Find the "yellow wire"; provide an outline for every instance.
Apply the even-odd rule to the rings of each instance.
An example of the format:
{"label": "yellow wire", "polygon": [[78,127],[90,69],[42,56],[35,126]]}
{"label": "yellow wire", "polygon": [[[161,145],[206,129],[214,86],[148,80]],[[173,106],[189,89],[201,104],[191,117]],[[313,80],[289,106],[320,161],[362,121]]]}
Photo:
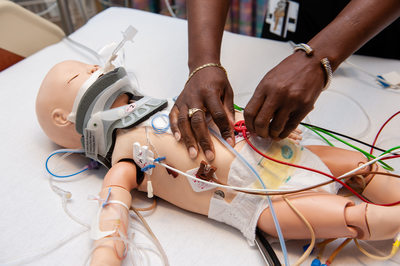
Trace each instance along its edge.
{"label": "yellow wire", "polygon": [[354,241],[359,250],[364,254],[369,257],[376,260],[386,260],[390,259],[396,254],[399,249],[400,241],[398,240],[396,240],[393,244],[392,249],[390,254],[386,256],[380,256],[374,255],[365,250],[363,247],[362,248],[356,238]]}
{"label": "yellow wire", "polygon": [[305,252],[303,254],[296,262],[294,265],[301,265],[308,257],[312,251],[314,247],[316,239],[315,233],[311,225],[307,220],[297,209],[285,196],[282,196],[283,198],[290,207],[300,218],[305,224],[308,228],[311,234],[311,242],[309,246]]}
{"label": "yellow wire", "polygon": [[317,256],[318,259],[321,259],[326,246],[331,242],[332,242],[337,239],[335,238],[331,238],[333,239],[327,239],[321,242],[316,244],[316,247],[320,248],[320,249]]}
{"label": "yellow wire", "polygon": [[132,211],[134,209],[138,211],[143,211],[141,212],[153,210],[156,206],[156,200],[157,199],[153,198],[153,203],[148,207],[140,208],[132,207]]}
{"label": "yellow wire", "polygon": [[326,262],[326,264],[331,264],[338,253],[353,239],[350,238],[348,238],[340,244],[334,251],[331,255]]}

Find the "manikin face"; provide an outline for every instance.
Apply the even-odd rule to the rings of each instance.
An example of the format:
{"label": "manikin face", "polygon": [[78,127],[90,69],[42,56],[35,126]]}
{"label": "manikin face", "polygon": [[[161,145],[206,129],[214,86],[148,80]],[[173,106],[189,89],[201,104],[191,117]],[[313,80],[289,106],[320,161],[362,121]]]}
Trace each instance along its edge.
{"label": "manikin face", "polygon": [[[83,84],[92,74],[100,68],[98,65],[89,65],[81,62],[75,61],[66,61],[61,69],[60,74],[58,71],[54,75],[58,76],[62,84],[58,84],[58,86],[63,87],[68,97],[68,102],[72,99],[72,103],[75,99],[76,95]],[[71,108],[72,110],[72,104]]]}
{"label": "manikin face", "polygon": [[[43,81],[38,94],[36,102],[36,111],[39,122],[43,130],[47,135],[51,139],[56,143],[67,148],[81,148],[80,135],[76,132],[74,123],[68,120],[68,116],[71,112],[77,93],[87,79],[100,68],[98,65],[91,65],[76,61],[64,61],[54,66],[48,73]],[[128,103],[129,99],[128,95],[124,94],[119,96],[111,107],[112,108],[123,105]]]}
{"label": "manikin face", "polygon": [[79,134],[75,130],[75,126],[67,118],[72,109],[75,98],[82,85],[93,73],[100,68],[96,65],[90,65],[76,61],[65,61],[53,67],[48,73],[43,81],[39,91],[36,103],[36,111],[39,122],[42,128],[45,132],[53,141],[62,146],[72,148],[81,147]]}

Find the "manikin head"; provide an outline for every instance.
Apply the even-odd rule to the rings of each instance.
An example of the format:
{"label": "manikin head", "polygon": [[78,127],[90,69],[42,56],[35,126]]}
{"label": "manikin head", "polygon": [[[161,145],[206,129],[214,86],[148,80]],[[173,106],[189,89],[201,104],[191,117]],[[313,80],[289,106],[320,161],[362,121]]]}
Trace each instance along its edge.
{"label": "manikin head", "polygon": [[36,112],[39,123],[43,130],[50,139],[59,145],[68,148],[82,148],[80,140],[81,135],[76,132],[74,123],[70,122],[67,118],[71,111],[76,96],[81,86],[93,73],[99,69],[99,65],[90,65],[76,61],[63,61],[52,68],[48,73],[44,79],[39,90],[36,101]]}

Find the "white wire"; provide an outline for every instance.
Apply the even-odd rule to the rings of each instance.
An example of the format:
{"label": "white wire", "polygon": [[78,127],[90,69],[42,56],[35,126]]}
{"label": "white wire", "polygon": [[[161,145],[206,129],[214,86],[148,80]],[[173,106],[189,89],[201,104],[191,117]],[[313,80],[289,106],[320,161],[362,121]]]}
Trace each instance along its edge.
{"label": "white wire", "polygon": [[169,0],[164,0],[164,1],[169,12],[171,16],[175,18],[177,17],[172,8],[170,4]]}
{"label": "white wire", "polygon": [[[88,229],[90,229],[90,225],[89,225],[82,221],[74,215],[72,213],[67,207],[67,203],[70,198],[71,198],[72,194],[72,193],[61,188],[53,184],[53,179],[52,175],[48,174],[49,178],[49,184],[52,190],[61,198],[62,202],[62,206],[65,213],[74,221],[79,224]],[[61,150],[57,150],[50,154],[50,156],[56,153],[60,153],[63,152],[65,153],[61,156],[59,161],[54,168],[55,170],[59,167],[61,163],[64,159],[72,154],[79,153],[83,151],[84,150],[79,149],[73,150],[75,149],[59,149]]]}
{"label": "white wire", "polygon": [[66,40],[70,42],[72,44],[88,52],[92,55],[97,59],[98,64],[103,66],[105,63],[102,57],[94,50],[72,39],[68,36],[66,36],[65,39]]}
{"label": "white wire", "polygon": [[144,218],[140,213],[140,212],[135,210],[131,212],[129,212],[129,213],[132,218],[134,212],[135,216],[137,216],[142,224],[148,232],[148,233],[151,237],[150,239],[155,246],[156,246],[160,253],[161,257],[160,257],[162,261],[165,266],[169,266],[168,256],[166,254],[164,249],[159,241],[155,236],[150,227],[147,223]]}
{"label": "white wire", "polygon": [[57,3],[55,2],[46,9],[40,12],[36,13],[36,15],[42,16],[50,12],[55,8],[57,7]]}
{"label": "white wire", "polygon": [[[291,192],[296,191],[299,189],[294,190],[290,189],[265,189],[249,188],[232,186],[228,185],[224,185],[212,182],[207,181],[196,177],[181,171],[166,164],[159,162],[155,162],[168,169],[172,170],[193,180],[217,187],[229,189],[238,190],[249,192],[267,192],[265,193],[272,192]],[[344,174],[337,178],[339,179],[355,172],[379,160],[388,156],[390,156],[388,154],[384,154],[370,161],[369,161],[362,165]],[[320,185],[324,184],[324,182],[321,182]]]}
{"label": "white wire", "polygon": [[77,233],[55,244],[54,247],[46,248],[42,248],[41,250],[43,251],[33,252],[30,253],[37,253],[32,255],[28,254],[23,254],[18,255],[18,258],[12,259],[8,261],[4,262],[1,262],[2,265],[15,265],[13,264],[21,265],[26,264],[45,256],[58,249],[75,238],[79,236],[88,231],[90,230],[86,228],[84,230]]}
{"label": "white wire", "polygon": [[63,198],[62,201],[63,210],[65,211],[65,212],[72,220],[86,228],[90,229],[90,225],[85,223],[86,222],[81,221],[78,217],[74,215],[68,210],[67,205],[67,199]]}
{"label": "white wire", "polygon": [[[371,120],[368,114],[365,110],[360,103],[350,96],[345,93],[332,89],[328,89],[330,90],[327,90],[323,93],[336,93],[346,98],[358,107],[366,118],[367,120],[367,125],[365,129],[360,133],[357,134],[352,137],[356,138],[361,138],[365,136],[370,130],[371,126]],[[313,123],[312,122],[308,115],[307,117],[310,121],[309,124],[315,124]]]}
{"label": "white wire", "polygon": [[119,6],[121,5],[117,5],[111,2],[112,1],[104,0],[97,0],[102,4],[110,7],[113,6]]}
{"label": "white wire", "polygon": [[[347,60],[344,62],[351,66],[360,71],[374,78],[378,81],[388,84],[391,87],[387,88],[383,88],[386,89],[400,89],[400,86],[396,84],[394,84],[382,78],[377,75],[373,74],[365,69]],[[380,83],[379,85],[381,85]]]}

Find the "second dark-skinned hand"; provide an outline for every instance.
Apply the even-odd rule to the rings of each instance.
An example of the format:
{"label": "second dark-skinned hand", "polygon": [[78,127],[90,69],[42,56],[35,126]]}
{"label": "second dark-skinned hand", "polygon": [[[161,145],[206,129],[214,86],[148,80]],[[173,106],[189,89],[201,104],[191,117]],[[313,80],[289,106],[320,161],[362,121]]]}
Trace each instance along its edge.
{"label": "second dark-skinned hand", "polygon": [[[233,91],[224,71],[217,67],[207,67],[197,72],[187,83],[175,103],[169,115],[172,132],[178,141],[182,139],[188,150],[189,156],[193,159],[197,157],[198,153],[198,143],[206,156],[207,160],[212,161],[215,157],[215,152],[208,128],[207,120],[206,116],[210,116],[220,131],[221,135],[229,144],[234,145],[233,123],[234,119],[233,99]],[[190,119],[187,111],[191,108],[200,108],[205,112],[197,111]]]}
{"label": "second dark-skinned hand", "polygon": [[257,87],[252,97],[245,108],[244,115],[246,126],[249,131],[253,132],[262,137],[270,137],[274,139],[282,139],[288,136],[314,107],[314,105],[325,84],[325,74],[318,58],[314,56],[308,58],[303,51],[298,51],[285,59],[279,64],[265,75]]}

